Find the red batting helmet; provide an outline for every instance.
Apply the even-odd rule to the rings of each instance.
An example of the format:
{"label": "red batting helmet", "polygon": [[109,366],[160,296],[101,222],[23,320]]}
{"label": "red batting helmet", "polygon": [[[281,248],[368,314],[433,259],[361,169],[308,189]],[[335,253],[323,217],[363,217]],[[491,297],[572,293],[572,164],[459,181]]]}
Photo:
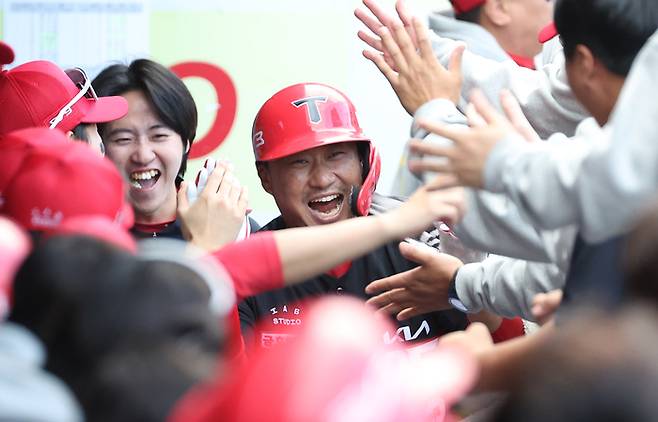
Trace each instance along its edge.
{"label": "red batting helmet", "polygon": [[300,83],[283,89],[272,96],[260,109],[254,121],[252,132],[252,144],[256,161],[270,161],[324,145],[345,142],[363,142],[368,146],[364,159],[364,180],[360,189],[354,188],[351,204],[354,212],[359,215],[367,215],[375,188],[380,174],[381,160],[374,144],[364,134],[358,122],[353,104],[343,93],[327,85],[316,83]]}

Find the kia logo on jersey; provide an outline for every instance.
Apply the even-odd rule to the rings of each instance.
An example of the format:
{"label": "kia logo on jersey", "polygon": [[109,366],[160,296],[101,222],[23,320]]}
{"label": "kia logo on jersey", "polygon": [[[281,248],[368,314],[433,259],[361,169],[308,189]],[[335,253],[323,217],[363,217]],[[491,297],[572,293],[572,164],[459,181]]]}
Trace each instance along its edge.
{"label": "kia logo on jersey", "polygon": [[308,115],[310,122],[315,124],[320,123],[322,119],[319,110],[317,102],[327,102],[327,96],[315,96],[313,97],[309,97],[293,101],[291,104],[297,108],[299,108],[304,105],[307,105],[307,109]]}

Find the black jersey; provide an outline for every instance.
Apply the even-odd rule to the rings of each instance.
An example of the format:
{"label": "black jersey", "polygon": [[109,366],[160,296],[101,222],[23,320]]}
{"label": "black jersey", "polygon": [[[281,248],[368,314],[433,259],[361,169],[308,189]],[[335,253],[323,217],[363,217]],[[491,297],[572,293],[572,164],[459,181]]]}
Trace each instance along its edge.
{"label": "black jersey", "polygon": [[[414,268],[418,265],[405,259],[399,251],[398,242],[393,242],[379,248],[360,258],[353,260],[346,273],[337,277],[327,274],[320,275],[298,284],[247,298],[239,304],[241,326],[248,348],[259,347],[267,348],[292,336],[304,322],[305,303],[310,299],[331,294],[343,294],[367,300],[370,296],[366,295],[365,288],[370,282]],[[446,333],[464,329],[468,323],[466,315],[456,310],[448,310],[421,315],[402,322],[392,319],[398,327],[396,332],[382,333],[382,338],[385,343],[403,342],[426,343]],[[285,228],[282,218],[278,217],[260,230],[276,230]]]}

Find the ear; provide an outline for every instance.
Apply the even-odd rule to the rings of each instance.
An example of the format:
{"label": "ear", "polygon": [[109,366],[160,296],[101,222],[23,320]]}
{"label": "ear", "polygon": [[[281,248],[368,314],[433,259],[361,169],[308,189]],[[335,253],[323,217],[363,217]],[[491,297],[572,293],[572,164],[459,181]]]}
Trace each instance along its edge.
{"label": "ear", "polygon": [[509,13],[509,9],[508,0],[491,0],[483,3],[482,15],[494,25],[500,27],[506,26],[510,24],[512,18]]}
{"label": "ear", "polygon": [[69,139],[69,140],[73,140],[74,139],[74,135],[73,131],[68,131],[67,130],[66,135]]}
{"label": "ear", "polygon": [[273,194],[270,169],[267,163],[257,162],[256,165],[258,175],[261,181],[261,184],[264,190],[271,195]]}
{"label": "ear", "polygon": [[573,56],[572,61],[576,70],[584,80],[590,80],[596,75],[598,68],[596,59],[590,49],[584,45],[578,44],[575,49]]}

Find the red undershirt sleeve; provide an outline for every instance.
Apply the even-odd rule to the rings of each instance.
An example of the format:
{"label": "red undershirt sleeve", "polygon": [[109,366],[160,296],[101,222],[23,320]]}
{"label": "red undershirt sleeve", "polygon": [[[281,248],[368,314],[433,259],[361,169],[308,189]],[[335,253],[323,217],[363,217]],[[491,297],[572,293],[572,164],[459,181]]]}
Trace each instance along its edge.
{"label": "red undershirt sleeve", "polygon": [[246,297],[284,287],[283,270],[279,253],[274,237],[274,232],[259,232],[242,241],[229,244],[212,254],[224,267],[231,277],[233,282],[238,301]]}

